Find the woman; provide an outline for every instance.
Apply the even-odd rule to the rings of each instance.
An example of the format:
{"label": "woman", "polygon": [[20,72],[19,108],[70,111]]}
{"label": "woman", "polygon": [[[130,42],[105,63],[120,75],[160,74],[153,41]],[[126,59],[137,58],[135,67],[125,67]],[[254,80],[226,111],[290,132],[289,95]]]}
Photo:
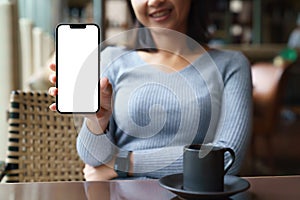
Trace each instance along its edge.
{"label": "woman", "polygon": [[[77,147],[79,155],[87,165],[84,170],[86,180],[107,180],[115,178],[159,178],[168,174],[181,173],[183,146],[192,143],[211,143],[217,146],[224,146],[232,148],[236,155],[236,160],[229,173],[234,174],[238,173],[248,144],[251,124],[251,101],[252,97],[250,68],[247,59],[239,52],[211,49],[206,46],[205,6],[201,0],[131,0],[129,2],[133,17],[137,19],[137,26],[146,28],[137,30],[139,36],[133,48],[107,47],[100,55],[108,61],[101,61],[102,71],[100,83],[101,109],[95,116],[87,116],[77,140]],[[53,87],[48,90],[51,95],[57,95],[57,88]],[[54,84],[57,77],[51,75],[50,79]],[[51,64],[50,68],[55,71],[55,64]],[[55,110],[55,104],[51,104],[50,109]],[[227,154],[224,161],[227,162]]]}

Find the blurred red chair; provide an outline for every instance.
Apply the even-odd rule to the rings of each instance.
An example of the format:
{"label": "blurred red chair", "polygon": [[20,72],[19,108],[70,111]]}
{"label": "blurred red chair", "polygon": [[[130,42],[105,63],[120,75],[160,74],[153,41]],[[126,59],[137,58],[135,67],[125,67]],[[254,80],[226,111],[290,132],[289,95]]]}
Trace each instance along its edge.
{"label": "blurred red chair", "polygon": [[[276,133],[277,126],[280,121],[280,113],[283,103],[284,92],[289,68],[294,64],[282,62],[280,65],[276,65],[271,62],[259,62],[253,64],[251,68],[252,73],[253,89],[253,130],[251,152],[253,165],[257,161],[258,155],[258,150],[263,150],[267,153],[268,157],[268,164],[271,171],[274,171],[274,158],[272,142],[272,135]],[[264,149],[257,149],[257,142],[259,138],[263,139],[264,145]]]}

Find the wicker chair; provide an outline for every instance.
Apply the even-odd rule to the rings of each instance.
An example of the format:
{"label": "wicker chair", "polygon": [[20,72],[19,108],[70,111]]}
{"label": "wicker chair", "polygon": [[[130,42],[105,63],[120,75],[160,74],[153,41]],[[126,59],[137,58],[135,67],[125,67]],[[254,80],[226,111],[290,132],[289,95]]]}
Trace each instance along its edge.
{"label": "wicker chair", "polygon": [[[77,131],[74,121],[73,115],[61,115],[56,112],[50,111],[48,105],[55,100],[45,92],[31,92],[13,91],[11,94],[10,104],[8,112],[8,120],[9,126],[8,135],[8,150],[6,160],[6,166],[4,172],[1,177],[5,174],[7,182],[38,182],[61,181],[78,181],[83,180],[83,175],[82,171],[84,164],[79,158],[75,147],[76,143]],[[76,117],[76,124],[80,124],[83,120]]]}

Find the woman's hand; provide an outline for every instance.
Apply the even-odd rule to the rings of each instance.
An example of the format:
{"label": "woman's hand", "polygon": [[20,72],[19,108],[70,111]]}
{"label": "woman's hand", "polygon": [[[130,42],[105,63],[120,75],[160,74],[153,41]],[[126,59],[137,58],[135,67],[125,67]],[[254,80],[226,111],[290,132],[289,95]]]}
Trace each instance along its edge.
{"label": "woman's hand", "polygon": [[[100,81],[100,107],[99,111],[95,114],[84,115],[87,119],[87,125],[91,132],[92,132],[96,134],[102,134],[107,127],[112,113],[112,87],[107,78],[102,78]],[[48,93],[53,96],[56,96],[58,93],[58,88],[54,87],[50,87]],[[56,84],[56,73],[49,75],[49,79],[51,83]],[[54,73],[56,70],[56,64],[53,63],[49,65],[50,71],[51,69]],[[50,110],[55,111],[56,111],[56,103],[54,103],[49,106]]]}
{"label": "woman's hand", "polygon": [[[52,96],[56,96],[58,91],[56,87],[50,87],[48,91],[48,93]],[[55,85],[56,83],[56,74],[50,74],[49,77],[49,81],[53,84]],[[52,62],[49,66],[50,70],[52,70],[54,73],[56,70],[56,65],[53,63]],[[54,103],[49,106],[50,110],[55,111],[56,111],[56,103]]]}
{"label": "woman's hand", "polygon": [[86,180],[87,181],[99,181],[110,180],[117,177],[117,174],[113,168],[112,163],[113,165],[114,160],[113,159],[110,163],[101,165],[97,167],[93,167],[89,165],[86,164],[83,170],[84,176],[84,177]]}
{"label": "woman's hand", "polygon": [[[85,164],[85,166],[83,170],[84,176],[87,181],[95,181],[110,180],[114,178],[118,177],[118,175],[114,169],[115,159],[115,157],[113,157],[113,159],[106,164],[101,165],[97,167],[93,167],[87,164]],[[129,166],[128,177],[133,176],[133,155],[131,152],[129,155]]]}

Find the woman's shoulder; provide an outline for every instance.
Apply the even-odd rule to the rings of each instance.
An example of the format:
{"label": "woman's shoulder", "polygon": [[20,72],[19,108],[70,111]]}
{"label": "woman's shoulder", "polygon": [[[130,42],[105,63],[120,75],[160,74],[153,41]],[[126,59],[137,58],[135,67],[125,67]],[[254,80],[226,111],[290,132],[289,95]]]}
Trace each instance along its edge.
{"label": "woman's shoulder", "polygon": [[101,50],[101,54],[100,58],[102,65],[109,65],[116,60],[121,58],[124,55],[129,53],[130,51],[129,49],[124,46],[108,46]]}
{"label": "woman's shoulder", "polygon": [[241,51],[224,49],[210,49],[209,53],[212,59],[220,71],[222,75],[224,82],[234,74],[243,74],[243,76],[248,76],[246,75],[250,73],[250,63],[248,59]]}
{"label": "woman's shoulder", "polygon": [[215,59],[230,60],[235,59],[241,60],[248,61],[247,57],[240,51],[236,50],[225,49],[217,48],[211,48],[210,52],[211,56]]}
{"label": "woman's shoulder", "polygon": [[122,54],[128,51],[128,49],[124,46],[117,46],[112,45],[104,47],[101,51],[101,55],[105,55],[106,56],[110,55],[111,56],[115,56],[121,54]]}
{"label": "woman's shoulder", "polygon": [[240,51],[235,50],[223,49],[212,48],[209,52],[210,55],[214,61],[217,65],[218,66],[222,68],[229,68],[227,67],[234,68],[249,68],[250,64],[250,63],[247,57]]}

